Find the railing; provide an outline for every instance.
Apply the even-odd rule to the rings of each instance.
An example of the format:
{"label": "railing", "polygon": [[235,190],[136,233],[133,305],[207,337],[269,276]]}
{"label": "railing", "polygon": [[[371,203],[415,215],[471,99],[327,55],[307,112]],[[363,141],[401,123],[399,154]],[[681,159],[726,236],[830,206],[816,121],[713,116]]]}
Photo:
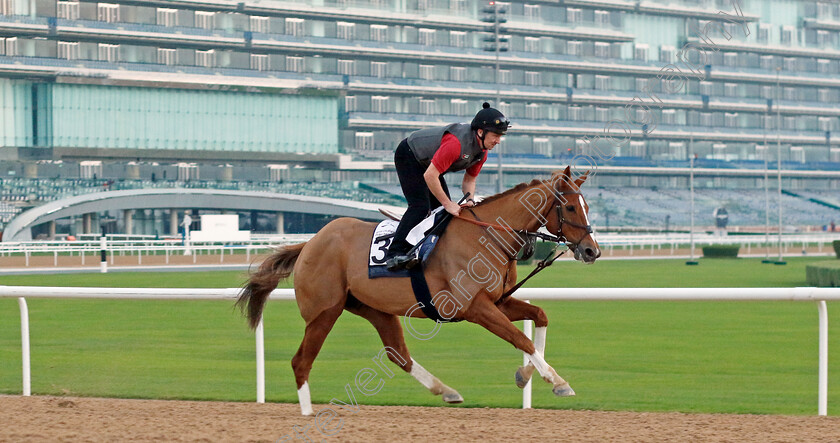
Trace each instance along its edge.
{"label": "railing", "polygon": [[[827,415],[828,375],[828,331],[827,300],[840,300],[840,288],[801,288],[577,288],[573,291],[543,288],[519,289],[516,297],[525,300],[584,301],[809,301],[817,303],[819,324],[818,399],[818,415]],[[0,286],[0,297],[18,297],[21,316],[21,324],[23,396],[31,395],[31,385],[28,312],[25,297],[40,298],[154,299],[159,300],[233,300],[239,292],[238,288],[218,289],[115,288],[85,288]],[[257,403],[265,402],[265,385],[264,330],[262,320],[256,330]],[[293,289],[278,289],[271,293],[271,300],[294,300]],[[523,392],[523,408],[531,408],[531,384],[530,381]],[[526,335],[531,336],[532,321],[525,321],[524,327]]]}

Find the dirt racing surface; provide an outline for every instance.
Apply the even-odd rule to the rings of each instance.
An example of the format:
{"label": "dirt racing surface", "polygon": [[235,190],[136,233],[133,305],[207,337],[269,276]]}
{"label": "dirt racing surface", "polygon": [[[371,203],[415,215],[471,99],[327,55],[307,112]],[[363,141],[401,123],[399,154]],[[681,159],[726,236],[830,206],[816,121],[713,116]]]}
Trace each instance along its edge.
{"label": "dirt racing surface", "polygon": [[835,442],[840,440],[840,417],[615,412],[370,406],[361,405],[356,414],[332,405],[338,416],[324,406],[314,405],[315,412],[322,411],[318,418],[301,416],[296,404],[272,404],[116,399],[38,396],[34,397],[0,396],[0,442],[170,441],[239,442],[312,441],[417,441],[421,442],[470,441],[494,442],[511,441],[565,441],[597,442],[610,441],[737,442]]}

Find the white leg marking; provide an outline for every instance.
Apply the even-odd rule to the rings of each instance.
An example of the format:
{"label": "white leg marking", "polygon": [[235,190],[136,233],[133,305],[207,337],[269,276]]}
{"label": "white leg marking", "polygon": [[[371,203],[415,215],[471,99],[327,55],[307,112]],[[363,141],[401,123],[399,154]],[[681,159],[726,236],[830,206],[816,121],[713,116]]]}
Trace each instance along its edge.
{"label": "white leg marking", "polygon": [[298,391],[298,397],[302,415],[306,416],[310,416],[314,414],[312,407],[311,400],[309,385],[307,380],[301,387]]}
{"label": "white leg marking", "polygon": [[535,337],[534,344],[537,352],[540,352],[544,357],[545,353],[546,339],[547,327],[543,326],[544,327],[535,327]]}
{"label": "white leg marking", "polygon": [[433,394],[438,395],[443,391],[441,382],[412,358],[412,367],[410,374],[416,379],[425,387],[430,390]]}

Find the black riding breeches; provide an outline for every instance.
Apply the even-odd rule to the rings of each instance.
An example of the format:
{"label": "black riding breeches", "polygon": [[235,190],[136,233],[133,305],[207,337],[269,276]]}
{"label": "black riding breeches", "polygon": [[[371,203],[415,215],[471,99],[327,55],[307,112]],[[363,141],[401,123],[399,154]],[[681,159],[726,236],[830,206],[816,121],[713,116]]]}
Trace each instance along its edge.
{"label": "black riding breeches", "polygon": [[[434,197],[424,179],[425,168],[418,162],[408,146],[407,141],[403,140],[395,151],[395,166],[402,190],[408,204],[407,210],[403,216],[395,233],[395,237],[389,248],[389,255],[405,254],[412,246],[405,240],[408,232],[427,216],[431,210],[441,206],[440,202]],[[440,183],[448,198],[449,190],[442,174],[439,177]]]}

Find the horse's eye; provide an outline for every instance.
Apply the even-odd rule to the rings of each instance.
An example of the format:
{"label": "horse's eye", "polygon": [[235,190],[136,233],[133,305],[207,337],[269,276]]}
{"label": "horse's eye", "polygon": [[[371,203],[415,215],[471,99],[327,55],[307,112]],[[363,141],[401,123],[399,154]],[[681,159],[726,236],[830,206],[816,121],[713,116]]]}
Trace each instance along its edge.
{"label": "horse's eye", "polygon": [[566,206],[566,210],[569,212],[575,212],[575,207],[573,206]]}

